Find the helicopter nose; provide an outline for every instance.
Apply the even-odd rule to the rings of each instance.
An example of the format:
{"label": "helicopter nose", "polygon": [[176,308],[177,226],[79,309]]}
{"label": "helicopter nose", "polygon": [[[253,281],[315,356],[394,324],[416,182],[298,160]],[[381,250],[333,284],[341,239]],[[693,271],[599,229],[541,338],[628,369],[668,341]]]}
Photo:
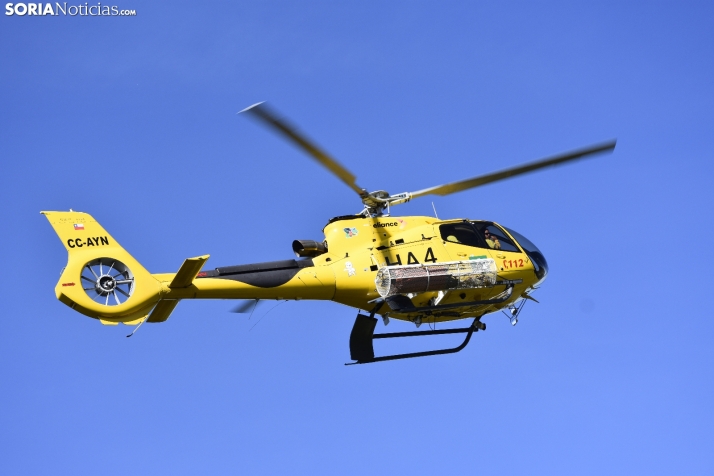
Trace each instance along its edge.
{"label": "helicopter nose", "polygon": [[538,247],[524,236],[514,230],[504,227],[518,242],[531,260],[533,264],[536,276],[538,279],[537,284],[544,280],[548,273],[548,264],[543,254]]}

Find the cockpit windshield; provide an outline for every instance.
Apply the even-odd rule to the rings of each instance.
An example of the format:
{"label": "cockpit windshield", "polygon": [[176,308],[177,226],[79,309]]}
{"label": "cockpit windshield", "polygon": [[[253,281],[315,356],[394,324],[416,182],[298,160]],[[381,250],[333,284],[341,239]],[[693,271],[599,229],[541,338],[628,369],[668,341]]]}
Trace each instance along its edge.
{"label": "cockpit windshield", "polygon": [[472,222],[464,221],[464,222],[444,224],[440,226],[440,230],[441,236],[444,241],[461,244],[474,247],[500,250],[517,253],[521,252],[517,245],[497,226],[490,222]]}
{"label": "cockpit windshield", "polygon": [[541,280],[545,277],[548,271],[548,265],[542,252],[529,240],[524,236],[514,230],[504,227],[518,242],[534,263],[536,274]]}

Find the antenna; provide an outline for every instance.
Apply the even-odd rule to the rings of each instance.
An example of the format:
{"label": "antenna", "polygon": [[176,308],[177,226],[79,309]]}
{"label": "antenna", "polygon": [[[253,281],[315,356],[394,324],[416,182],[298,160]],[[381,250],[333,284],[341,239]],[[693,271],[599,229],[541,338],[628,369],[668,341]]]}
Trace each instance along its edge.
{"label": "antenna", "polygon": [[436,218],[439,219],[435,208],[434,202],[432,200],[432,205],[434,212]]}
{"label": "antenna", "polygon": [[126,336],[127,338],[132,337],[137,330],[142,326],[144,322],[146,322],[149,316],[147,315],[134,329],[130,334]]}

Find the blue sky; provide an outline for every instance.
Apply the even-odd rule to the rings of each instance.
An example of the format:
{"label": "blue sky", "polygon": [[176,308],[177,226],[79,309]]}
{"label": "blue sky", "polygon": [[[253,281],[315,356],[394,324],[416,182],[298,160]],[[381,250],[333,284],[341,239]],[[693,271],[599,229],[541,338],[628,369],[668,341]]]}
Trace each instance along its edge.
{"label": "blue sky", "polygon": [[[136,17],[1,17],[0,134],[3,274],[0,279],[4,324],[0,339],[0,474],[181,474],[238,472],[244,474],[465,474],[713,474],[714,362],[710,266],[704,248],[712,242],[714,6],[706,2],[509,2],[496,5],[472,2],[174,2],[170,5],[137,1],[115,5],[137,11]],[[265,303],[252,316],[232,314],[229,301],[184,301],[165,324],[147,325],[127,340],[128,327],[107,328],[56,301],[53,290],[67,253],[39,210],[86,210],[152,272],[175,272],[186,257],[210,253],[209,267],[291,258],[292,239],[319,239],[328,218],[359,211],[360,203],[350,190],[291,145],[236,111],[265,99],[353,171],[363,187],[399,193],[473,176],[611,138],[618,138],[616,153],[433,200],[440,217],[490,219],[515,229],[540,246],[552,270],[515,328],[501,314],[484,318],[489,328],[456,355],[349,367],[348,337],[356,311],[330,302]],[[402,215],[432,215],[431,196],[394,209]],[[389,330],[412,330],[397,321]]]}

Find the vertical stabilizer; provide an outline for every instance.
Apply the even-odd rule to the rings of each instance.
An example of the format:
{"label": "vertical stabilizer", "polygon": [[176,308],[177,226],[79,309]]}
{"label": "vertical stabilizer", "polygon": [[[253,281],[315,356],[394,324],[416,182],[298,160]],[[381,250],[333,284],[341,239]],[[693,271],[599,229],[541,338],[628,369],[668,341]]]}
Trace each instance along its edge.
{"label": "vertical stabilizer", "polygon": [[41,213],[46,216],[68,252],[68,262],[55,289],[58,299],[72,308],[88,316],[111,322],[128,322],[145,317],[159,300],[161,292],[161,284],[111,236],[91,215],[80,212],[60,212],[46,211]]}

